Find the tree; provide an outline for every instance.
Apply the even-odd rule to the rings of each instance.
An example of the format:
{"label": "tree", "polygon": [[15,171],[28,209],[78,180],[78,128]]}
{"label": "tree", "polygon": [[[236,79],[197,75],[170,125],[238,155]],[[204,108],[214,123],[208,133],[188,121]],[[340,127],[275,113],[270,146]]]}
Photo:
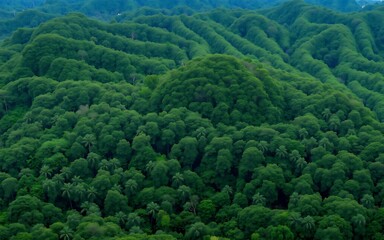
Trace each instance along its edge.
{"label": "tree", "polygon": [[365,194],[361,200],[361,204],[362,203],[364,207],[368,208],[372,208],[374,205],[374,199],[372,195]]}
{"label": "tree", "polygon": [[252,200],[253,204],[258,205],[265,206],[266,202],[266,198],[262,195],[260,193],[256,193],[252,198]]}
{"label": "tree", "polygon": [[151,223],[152,227],[153,231],[154,229],[157,216],[157,214],[160,209],[159,205],[156,203],[152,202],[148,204],[147,203],[147,207],[146,211],[150,218]]}
{"label": "tree", "polygon": [[89,168],[93,170],[93,174],[95,174],[97,166],[99,165],[99,162],[101,158],[99,155],[93,152],[89,152],[87,156],[87,160],[89,167]]}
{"label": "tree", "polygon": [[124,196],[117,191],[115,190],[109,190],[104,201],[104,210],[106,215],[112,216],[119,212],[120,211],[127,212],[128,208],[128,200],[126,196]]}
{"label": "tree", "polygon": [[65,240],[71,240],[73,237],[74,232],[67,226],[65,226],[60,232],[60,236],[59,234],[60,239]]}
{"label": "tree", "polygon": [[232,186],[231,188],[229,185],[225,185],[222,190],[223,193],[227,194],[229,198],[232,196],[233,192]]}
{"label": "tree", "polygon": [[216,167],[216,172],[222,177],[226,176],[230,173],[232,165],[232,161],[233,161],[231,152],[227,149],[220,149],[217,156]]}
{"label": "tree", "polygon": [[184,180],[183,174],[178,172],[178,173],[175,174],[172,178],[172,185],[175,187],[179,187],[183,184]]}
{"label": "tree", "polygon": [[198,155],[198,142],[196,138],[190,137],[183,137],[177,144],[173,145],[173,146],[171,150],[171,156],[176,159],[179,159],[182,168],[186,168],[191,169],[195,160]]}
{"label": "tree", "polygon": [[329,227],[325,229],[318,229],[315,234],[315,239],[322,240],[340,240],[345,239],[340,231],[337,227]]}
{"label": "tree", "polygon": [[286,147],[282,145],[283,146],[279,146],[276,150],[276,156],[282,159],[286,158],[288,155],[288,153]]}
{"label": "tree", "polygon": [[184,206],[185,209],[190,211],[194,213],[195,216],[196,214],[197,208],[199,201],[199,197],[196,195],[192,195],[189,200]]}
{"label": "tree", "polygon": [[116,213],[115,216],[118,220],[120,227],[124,227],[127,219],[127,215],[124,212],[120,211]]}
{"label": "tree", "polygon": [[204,237],[205,236],[209,234],[209,229],[205,224],[201,222],[197,222],[189,226],[187,229],[185,236],[186,239],[203,239]]}
{"label": "tree", "polygon": [[301,222],[302,222],[303,227],[306,232],[309,233],[313,232],[315,229],[315,223],[314,219],[310,216],[307,216],[303,218]]}
{"label": "tree", "polygon": [[352,217],[351,221],[354,227],[354,231],[356,234],[363,235],[365,231],[366,220],[364,216],[361,214],[357,214],[357,215]]}
{"label": "tree", "polygon": [[328,108],[324,109],[324,111],[322,112],[322,116],[323,116],[325,120],[328,120],[332,114],[332,113],[329,108]]}
{"label": "tree", "polygon": [[73,184],[71,183],[65,183],[61,189],[62,191],[62,197],[63,195],[67,199],[69,203],[71,208],[72,208],[72,203],[71,198],[72,200]]}
{"label": "tree", "polygon": [[125,184],[125,190],[127,195],[129,196],[134,194],[138,188],[138,186],[137,182],[133,179],[129,179]]}
{"label": "tree", "polygon": [[290,229],[286,226],[279,225],[277,226],[270,226],[265,229],[263,228],[259,229],[258,232],[259,232],[261,236],[266,236],[265,239],[271,239],[269,240],[277,239],[292,240],[294,239],[294,235]]}
{"label": "tree", "polygon": [[1,186],[4,193],[4,198],[8,200],[12,200],[15,196],[15,192],[16,193],[18,189],[18,184],[19,186],[17,179],[12,177],[10,177],[5,179],[1,182]]}
{"label": "tree", "polygon": [[208,223],[209,222],[213,219],[216,212],[216,206],[213,202],[212,200],[203,200],[198,204],[197,208],[197,212],[203,221],[204,222]]}
{"label": "tree", "polygon": [[127,219],[126,228],[129,229],[130,229],[135,226],[138,227],[142,224],[143,220],[137,213],[129,213]]}
{"label": "tree", "polygon": [[261,165],[265,160],[263,155],[262,152],[255,147],[249,147],[244,151],[241,159],[239,165],[239,175],[240,177],[245,179],[249,179],[254,169],[255,168]]}
{"label": "tree", "polygon": [[168,178],[167,173],[169,169],[167,165],[166,166],[166,161],[162,160],[158,161],[156,161],[153,168],[150,172],[150,174],[154,182],[155,187],[159,187],[163,185],[167,185],[168,183]]}
{"label": "tree", "polygon": [[92,146],[96,144],[96,139],[94,135],[92,134],[86,134],[83,138],[82,142],[85,148],[86,147],[88,151],[89,154],[91,151]]}
{"label": "tree", "polygon": [[93,201],[96,197],[97,196],[97,192],[95,188],[96,187],[90,186],[89,186],[87,190],[87,197],[89,201]]}
{"label": "tree", "polygon": [[238,219],[239,227],[244,233],[246,238],[249,238],[254,231],[256,229],[270,225],[271,214],[271,210],[262,206],[258,205],[254,205],[247,207],[242,210],[238,213]]}
{"label": "tree", "polygon": [[43,221],[43,215],[41,214],[42,202],[37,198],[33,196],[27,195],[23,196],[21,196],[16,198],[14,201],[9,204],[8,211],[9,220],[12,222],[17,222],[25,224],[28,226],[31,226],[37,223],[39,223]]}
{"label": "tree", "polygon": [[45,165],[43,165],[40,170],[40,174],[46,178],[47,178],[52,174],[52,170],[49,166]]}
{"label": "tree", "polygon": [[179,187],[177,191],[179,193],[180,199],[183,203],[184,202],[189,198],[191,193],[191,189],[187,186],[185,185],[183,185]]}

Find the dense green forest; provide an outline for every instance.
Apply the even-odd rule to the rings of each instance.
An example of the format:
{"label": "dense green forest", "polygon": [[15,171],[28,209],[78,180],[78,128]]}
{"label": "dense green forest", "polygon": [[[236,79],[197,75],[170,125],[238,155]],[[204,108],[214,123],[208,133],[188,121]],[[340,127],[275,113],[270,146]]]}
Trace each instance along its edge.
{"label": "dense green forest", "polygon": [[[134,15],[137,10],[139,15],[143,11],[155,11],[170,15],[185,14],[190,15],[194,12],[199,11],[205,11],[218,8],[260,9],[274,6],[287,0],[214,0],[180,0],[176,1],[172,0],[164,0],[160,1],[150,0],[112,0],[114,1],[106,0],[0,0],[0,40],[20,27],[35,27],[41,23],[47,21],[55,16],[64,15],[70,12],[80,12],[94,18],[105,20],[117,20],[122,19],[121,15],[128,16]],[[306,2],[345,12],[360,10],[362,5],[369,5],[369,0],[357,3],[355,0],[305,0]]]}
{"label": "dense green forest", "polygon": [[108,23],[75,12],[61,17],[35,10],[24,11],[42,15],[36,22],[16,30],[3,41],[0,47],[0,239],[23,240],[41,239],[64,240],[108,239],[114,240],[149,239],[373,239],[384,239],[384,24],[384,8],[346,14],[307,4],[302,1],[291,1],[275,7],[258,11],[242,9],[216,9],[211,11],[167,14],[161,10],[146,8],[122,15]]}

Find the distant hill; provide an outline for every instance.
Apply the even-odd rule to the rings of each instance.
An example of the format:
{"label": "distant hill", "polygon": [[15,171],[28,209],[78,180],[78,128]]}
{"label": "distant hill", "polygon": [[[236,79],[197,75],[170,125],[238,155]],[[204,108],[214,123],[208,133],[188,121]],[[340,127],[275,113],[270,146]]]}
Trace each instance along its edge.
{"label": "distant hill", "polygon": [[[33,1],[21,0],[14,1],[4,0],[0,0],[0,35],[0,39],[5,37],[19,27],[29,27],[36,26],[54,16],[64,15],[73,12],[81,12],[91,17],[109,21],[113,19],[120,21],[123,19],[129,18],[138,14],[145,14],[145,11],[149,11],[161,13],[169,15],[176,14],[191,14],[195,12],[206,11],[219,8],[262,9],[275,6],[286,0],[256,0],[252,1],[246,0],[240,0],[236,1],[230,0],[223,0],[211,1],[207,0],[179,1],[175,2],[170,0],[161,1],[143,0],[125,1],[127,0],[116,0],[112,1],[108,0],[37,0]],[[319,5],[344,12],[361,10],[361,7],[353,0],[307,0],[308,3]],[[300,2],[301,0],[293,0]]]}

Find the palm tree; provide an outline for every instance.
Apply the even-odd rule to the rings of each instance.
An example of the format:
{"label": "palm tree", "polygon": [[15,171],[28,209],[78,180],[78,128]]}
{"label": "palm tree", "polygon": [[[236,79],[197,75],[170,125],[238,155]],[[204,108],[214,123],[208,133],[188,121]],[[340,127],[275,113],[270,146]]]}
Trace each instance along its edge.
{"label": "palm tree", "polygon": [[67,179],[71,178],[72,172],[70,168],[68,167],[64,167],[60,170],[62,177],[65,179]]}
{"label": "palm tree", "polygon": [[298,133],[299,133],[299,135],[301,139],[305,139],[308,135],[309,133],[308,132],[305,128],[301,128]]}
{"label": "palm tree", "polygon": [[332,113],[329,108],[326,108],[322,113],[323,118],[326,120],[330,119],[329,118],[332,114]]}
{"label": "palm tree", "polygon": [[135,226],[139,227],[143,221],[143,219],[136,213],[129,213],[127,219],[127,228],[131,228]]}
{"label": "palm tree", "polygon": [[351,221],[352,221],[353,224],[356,228],[360,228],[365,226],[366,222],[366,221],[365,217],[361,214],[357,214],[356,216],[352,217]]}
{"label": "palm tree", "polygon": [[222,190],[222,192],[227,194],[229,197],[233,194],[233,190],[232,187],[228,186],[230,185],[225,185]]}
{"label": "palm tree", "polygon": [[121,193],[122,187],[118,184],[114,184],[111,189],[112,190],[114,190],[120,193]]}
{"label": "palm tree", "polygon": [[151,161],[149,161],[146,165],[146,169],[147,173],[151,173],[151,172],[155,166],[155,163]]}
{"label": "palm tree", "polygon": [[266,198],[261,194],[260,193],[256,193],[252,198],[253,204],[257,205],[261,205],[264,206],[266,202]]}
{"label": "palm tree", "polygon": [[56,185],[54,181],[50,179],[45,179],[42,184],[44,191],[48,193],[49,192],[55,191],[54,190],[56,187]]}
{"label": "palm tree", "polygon": [[293,229],[297,229],[296,230],[300,228],[302,223],[302,219],[300,215],[300,213],[292,212],[290,218],[289,216],[290,225]]}
{"label": "palm tree", "polygon": [[298,150],[294,150],[289,154],[289,158],[291,162],[296,162],[301,156]]}
{"label": "palm tree", "polygon": [[42,184],[44,192],[45,192],[46,196],[48,196],[49,200],[53,202],[56,198],[58,193],[57,190],[57,183],[50,179],[45,179]]}
{"label": "palm tree", "polygon": [[296,207],[300,199],[300,195],[296,192],[294,192],[290,197],[289,203],[289,207]]}
{"label": "palm tree", "polygon": [[32,170],[28,168],[23,168],[25,169],[22,169],[18,175],[20,179],[22,176],[26,176],[30,177],[28,176],[33,176],[33,172]]}
{"label": "palm tree", "polygon": [[191,190],[188,186],[184,185],[183,185],[179,187],[177,191],[179,194],[182,201],[184,202],[189,198]]}
{"label": "palm tree", "polygon": [[82,214],[88,215],[89,211],[90,207],[91,209],[92,204],[90,202],[86,201],[84,202],[80,205],[80,206],[82,210],[81,211]]}
{"label": "palm tree", "polygon": [[116,213],[115,216],[118,220],[121,227],[122,227],[125,225],[127,218],[127,216],[124,212],[120,211]]}
{"label": "palm tree", "polygon": [[92,186],[90,186],[87,190],[87,196],[88,200],[92,202],[96,197],[97,195],[97,190]]}
{"label": "palm tree", "polygon": [[87,156],[87,158],[88,164],[91,169],[95,169],[98,164],[101,157],[97,154],[93,152],[90,152]]}
{"label": "palm tree", "polygon": [[77,202],[81,202],[84,198],[86,193],[86,189],[84,185],[84,183],[76,185],[75,184],[73,192],[75,196],[75,198]]}
{"label": "palm tree", "polygon": [[323,138],[319,141],[319,146],[322,146],[324,149],[329,150],[329,149],[332,145],[328,138],[325,137]]}
{"label": "palm tree", "polygon": [[268,150],[268,143],[265,141],[261,141],[259,142],[258,142],[257,146],[259,150],[263,153],[267,152]]}
{"label": "palm tree", "polygon": [[196,129],[196,135],[197,139],[201,139],[199,138],[204,137],[206,136],[206,129],[202,127],[198,127],[200,128]]}
{"label": "palm tree", "polygon": [[153,202],[152,202],[148,204],[147,205],[147,214],[154,219],[155,219],[156,215],[160,208],[158,204]]}
{"label": "palm tree", "polygon": [[128,195],[132,194],[137,190],[138,186],[137,182],[133,179],[129,179],[125,184],[125,188],[127,193],[128,193]]}
{"label": "palm tree", "polygon": [[329,120],[328,123],[330,129],[334,131],[337,131],[339,129],[340,125],[340,120],[338,116],[336,115],[332,115]]}
{"label": "palm tree", "polygon": [[99,169],[108,171],[109,169],[109,165],[110,165],[108,160],[104,159],[99,163]]}
{"label": "palm tree", "polygon": [[301,222],[303,227],[305,231],[310,232],[312,232],[315,228],[315,223],[314,219],[310,216],[305,216],[307,217],[303,218]]}
{"label": "palm tree", "polygon": [[178,172],[178,173],[175,174],[172,178],[172,182],[175,187],[179,187],[181,184],[182,186],[182,184],[184,180],[183,174]]}
{"label": "palm tree", "polygon": [[52,173],[52,169],[47,165],[43,165],[40,170],[40,175],[45,176],[43,177],[48,178]]}
{"label": "palm tree", "polygon": [[282,159],[287,157],[288,153],[286,147],[282,145],[283,146],[278,146],[280,147],[276,149],[276,156],[280,157],[278,158],[282,158]]}
{"label": "palm tree", "polygon": [[88,149],[88,154],[91,150],[92,146],[96,143],[96,139],[94,135],[92,134],[86,134],[83,138],[82,142],[84,146]]}
{"label": "palm tree", "polygon": [[71,199],[72,189],[73,187],[71,183],[65,183],[63,187],[61,188],[62,192],[62,196],[66,197],[68,199],[71,209],[72,207]]}
{"label": "palm tree", "polygon": [[83,180],[78,176],[74,176],[72,179],[72,183],[75,185],[77,185],[83,182]]}
{"label": "palm tree", "polygon": [[61,187],[64,183],[64,177],[60,174],[55,174],[52,178],[52,179],[57,185],[57,186]]}
{"label": "palm tree", "polygon": [[73,237],[74,232],[67,226],[65,226],[60,232],[60,239],[65,240],[71,240]]}
{"label": "palm tree", "polygon": [[372,208],[374,205],[374,199],[372,195],[366,194],[362,197],[361,201],[362,205],[367,208]]}
{"label": "palm tree", "polygon": [[200,222],[196,222],[190,226],[186,232],[186,236],[185,234],[186,239],[192,239],[194,240],[199,239],[203,239],[203,238],[207,233],[207,227],[204,223]]}
{"label": "palm tree", "polygon": [[304,158],[300,157],[297,161],[296,159],[295,165],[296,163],[296,170],[298,173],[302,171],[307,165],[307,163]]}
{"label": "palm tree", "polygon": [[147,205],[147,214],[149,215],[152,228],[153,233],[155,229],[155,226],[156,216],[160,208],[158,204],[153,202],[152,202],[148,204]]}
{"label": "palm tree", "polygon": [[118,168],[119,168],[121,164],[119,160],[115,158],[113,158],[109,161],[109,165],[111,169],[111,171],[113,171]]}

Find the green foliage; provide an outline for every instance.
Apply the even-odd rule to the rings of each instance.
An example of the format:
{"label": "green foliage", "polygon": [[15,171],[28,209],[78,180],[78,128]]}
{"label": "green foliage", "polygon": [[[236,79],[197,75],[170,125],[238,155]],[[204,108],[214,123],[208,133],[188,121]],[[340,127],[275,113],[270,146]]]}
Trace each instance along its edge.
{"label": "green foliage", "polygon": [[[383,55],[382,27],[379,23],[384,17],[381,9],[349,14],[344,14],[308,5],[300,1],[294,1],[263,11],[222,9],[194,14],[188,9],[160,10],[148,9],[121,15],[112,23],[101,22],[78,14],[70,14],[47,21],[42,17],[40,26],[19,29],[0,45],[0,239],[278,239],[379,239],[384,234],[382,213],[384,190],[383,132]],[[169,1],[96,1],[78,2],[77,9],[102,18],[120,13],[125,9],[136,9],[145,3],[160,8],[184,3],[193,9],[233,6],[249,8],[257,3],[224,1],[209,4],[202,1],[181,1],[176,4]],[[41,9],[57,8],[59,15],[73,7],[70,1],[60,11],[52,0]]]}

